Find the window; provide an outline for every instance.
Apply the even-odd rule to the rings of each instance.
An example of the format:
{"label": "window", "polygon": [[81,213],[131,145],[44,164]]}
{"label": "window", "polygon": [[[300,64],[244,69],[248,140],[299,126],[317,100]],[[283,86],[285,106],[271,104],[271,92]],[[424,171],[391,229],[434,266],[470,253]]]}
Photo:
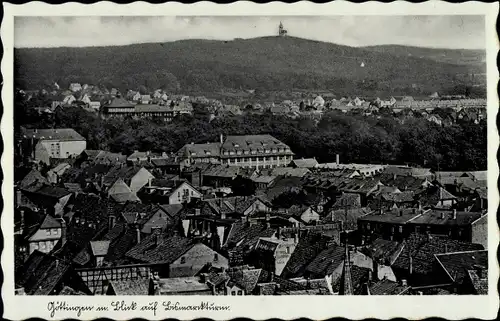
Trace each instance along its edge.
{"label": "window", "polygon": [[403,231],[403,226],[401,226],[403,225],[399,226],[399,233],[402,233]]}
{"label": "window", "polygon": [[231,291],[231,295],[234,296],[236,295],[236,291]]}
{"label": "window", "polygon": [[38,244],[34,243],[36,244],[33,244],[33,246],[34,250],[38,250],[39,248]]}
{"label": "window", "polygon": [[185,257],[181,257],[181,262],[179,263],[184,264],[186,263],[186,261]]}
{"label": "window", "polygon": [[52,232],[53,235],[58,235],[58,229],[53,229]]}
{"label": "window", "polygon": [[218,255],[216,252],[214,255],[214,261],[218,261]]}
{"label": "window", "polygon": [[49,236],[51,235],[51,230],[49,229],[46,230],[46,235]]}
{"label": "window", "polygon": [[181,192],[179,190],[178,194],[178,198],[181,198]]}
{"label": "window", "polygon": [[45,241],[44,243],[43,241],[39,243],[41,249],[45,249]]}
{"label": "window", "polygon": [[243,295],[243,294],[242,290],[238,290],[238,291],[237,295],[241,295],[239,296]]}
{"label": "window", "polygon": [[289,254],[290,254],[290,247],[286,247],[286,253]]}
{"label": "window", "polygon": [[370,230],[370,223],[367,223],[366,228],[368,230]]}

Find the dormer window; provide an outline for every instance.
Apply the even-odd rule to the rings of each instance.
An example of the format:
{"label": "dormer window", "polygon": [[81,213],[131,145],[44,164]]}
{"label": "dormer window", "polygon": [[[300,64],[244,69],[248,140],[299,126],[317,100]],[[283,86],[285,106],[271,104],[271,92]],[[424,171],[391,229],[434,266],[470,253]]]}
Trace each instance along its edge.
{"label": "dormer window", "polygon": [[249,153],[248,149],[247,151],[246,149],[244,152],[245,155],[248,155]]}
{"label": "dormer window", "polygon": [[236,143],[232,145],[235,147],[236,148],[240,147],[239,146],[239,144]]}
{"label": "dormer window", "polygon": [[242,151],[240,150],[238,150],[237,153],[237,155],[242,155]]}
{"label": "dormer window", "polygon": [[209,151],[204,152],[207,154],[205,155],[211,155],[211,152]]}

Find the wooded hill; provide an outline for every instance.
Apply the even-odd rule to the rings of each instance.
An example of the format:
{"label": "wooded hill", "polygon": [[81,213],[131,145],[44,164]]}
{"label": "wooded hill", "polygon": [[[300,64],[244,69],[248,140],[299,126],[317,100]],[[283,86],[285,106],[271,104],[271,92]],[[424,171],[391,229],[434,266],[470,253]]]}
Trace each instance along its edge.
{"label": "wooded hill", "polygon": [[18,87],[25,89],[40,89],[51,85],[55,82],[64,87],[73,82],[96,84],[122,89],[136,89],[142,85],[151,90],[162,88],[171,91],[216,91],[226,88],[258,89],[257,91],[328,88],[337,94],[368,95],[374,92],[392,94],[426,94],[436,91],[441,92],[458,85],[468,84],[467,74],[484,72],[485,64],[466,64],[433,59],[428,55],[420,59],[418,54],[409,56],[394,50],[383,50],[379,47],[358,48],[292,37],[264,37],[229,41],[203,40],[186,40],[164,43],[152,43],[123,46],[68,48],[41,48],[15,49],[15,80]]}

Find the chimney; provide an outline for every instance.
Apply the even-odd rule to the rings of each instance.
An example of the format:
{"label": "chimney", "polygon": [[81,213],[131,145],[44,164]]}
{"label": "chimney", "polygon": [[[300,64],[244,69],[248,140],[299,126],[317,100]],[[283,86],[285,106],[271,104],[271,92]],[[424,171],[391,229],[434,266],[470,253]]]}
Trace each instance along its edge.
{"label": "chimney", "polygon": [[457,210],[455,209],[453,209],[453,219],[456,220],[457,218]]}
{"label": "chimney", "polygon": [[221,132],[220,137],[220,144],[223,144],[223,135]]}
{"label": "chimney", "polygon": [[294,234],[294,243],[297,244],[298,244],[299,240],[299,233],[298,232]]}
{"label": "chimney", "polygon": [[111,230],[115,225],[116,217],[113,215],[109,215],[108,218],[108,229]]}
{"label": "chimney", "polygon": [[418,209],[420,212],[421,214],[422,212],[422,205],[420,199],[418,202]]}
{"label": "chimney", "polygon": [[148,187],[151,187],[152,185],[152,179],[150,176],[148,179]]}
{"label": "chimney", "polygon": [[339,165],[340,163],[340,158],[339,154],[336,154],[336,164]]}
{"label": "chimney", "polygon": [[156,247],[159,245],[160,241],[160,235],[157,231],[155,234],[154,240],[155,244],[155,248]]}
{"label": "chimney", "polygon": [[278,240],[279,239],[281,238],[281,229],[278,225],[277,230],[276,234]]}
{"label": "chimney", "polygon": [[396,174],[393,174],[393,180],[396,180],[397,176]]}
{"label": "chimney", "polygon": [[196,216],[201,215],[201,209],[197,208],[195,208],[195,215],[198,215]]}
{"label": "chimney", "polygon": [[137,224],[136,229],[136,237],[137,243],[138,245],[141,241],[141,232],[139,227]]}
{"label": "chimney", "polygon": [[399,215],[400,217],[403,216],[403,209],[400,209],[399,211]]}
{"label": "chimney", "polygon": [[274,282],[274,272],[271,272],[270,275],[270,282],[269,280],[270,284],[272,282]]}
{"label": "chimney", "polygon": [[444,251],[444,253],[448,253],[448,244],[443,245],[445,246]]}
{"label": "chimney", "polygon": [[22,193],[20,189],[17,189],[16,192],[16,203],[17,207],[20,207],[22,203],[21,201],[22,195]]}
{"label": "chimney", "polygon": [[409,274],[412,275],[413,271],[413,259],[411,255],[410,254],[409,261]]}
{"label": "chimney", "polygon": [[443,212],[440,213],[440,218],[443,219],[445,218],[445,213]]}

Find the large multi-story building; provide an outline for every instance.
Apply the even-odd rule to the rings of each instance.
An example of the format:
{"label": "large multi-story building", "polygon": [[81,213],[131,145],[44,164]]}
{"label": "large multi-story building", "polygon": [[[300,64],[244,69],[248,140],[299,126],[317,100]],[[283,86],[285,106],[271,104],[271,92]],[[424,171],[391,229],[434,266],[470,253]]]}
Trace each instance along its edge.
{"label": "large multi-story building", "polygon": [[177,155],[181,157],[184,165],[187,166],[197,163],[203,163],[222,164],[232,166],[239,166],[247,168],[271,168],[283,166],[287,166],[293,159],[294,154],[291,150],[289,146],[271,136],[272,135],[264,135],[227,136],[225,139],[221,134],[220,143],[192,144],[187,144],[178,151]]}
{"label": "large multi-story building", "polygon": [[227,136],[222,144],[220,156],[222,164],[226,164],[230,166],[237,166],[257,168],[270,168],[282,166],[287,166],[293,159],[294,154],[288,145],[271,136],[272,135],[254,135],[232,136]]}

